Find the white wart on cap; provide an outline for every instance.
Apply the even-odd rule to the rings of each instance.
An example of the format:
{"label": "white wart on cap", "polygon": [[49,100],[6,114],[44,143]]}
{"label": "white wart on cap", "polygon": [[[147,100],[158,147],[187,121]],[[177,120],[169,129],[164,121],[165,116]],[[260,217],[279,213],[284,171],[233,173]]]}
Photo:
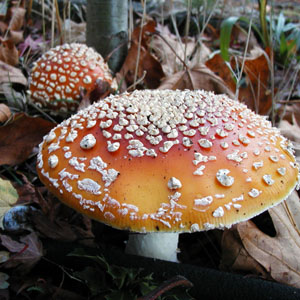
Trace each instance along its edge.
{"label": "white wart on cap", "polygon": [[286,198],[296,186],[299,169],[292,152],[291,144],[264,118],[251,111],[244,105],[225,96],[201,91],[176,91],[164,90],[156,91],[144,90],[106,98],[81,111],[59,125],[51,131],[40,146],[40,152],[38,156],[38,173],[45,185],[63,202],[90,217],[115,227],[138,232],[189,232],[224,227],[251,218]]}
{"label": "white wart on cap", "polygon": [[117,86],[115,80],[113,79],[108,67],[101,55],[96,52],[91,48],[83,44],[73,43],[58,46],[49,50],[36,61],[31,71],[31,80],[29,92],[32,100],[38,104],[52,108],[54,110],[64,110],[69,109],[73,110],[78,106],[80,98],[80,90],[84,89],[89,93],[95,89],[96,85],[96,81],[103,81],[114,90]]}

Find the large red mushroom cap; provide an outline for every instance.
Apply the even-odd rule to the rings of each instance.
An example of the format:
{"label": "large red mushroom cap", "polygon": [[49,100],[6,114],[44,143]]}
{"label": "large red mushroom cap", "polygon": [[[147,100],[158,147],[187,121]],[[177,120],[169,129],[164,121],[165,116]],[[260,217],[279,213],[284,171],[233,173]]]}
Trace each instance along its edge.
{"label": "large red mushroom cap", "polygon": [[191,232],[209,229],[226,227],[254,216],[286,199],[297,184],[299,169],[292,151],[291,143],[282,136],[265,118],[254,113],[244,105],[225,96],[201,91],[144,90],[108,97],[79,112],[53,129],[43,140],[38,157],[38,173],[44,184],[63,202],[90,217],[117,228],[140,232]]}
{"label": "large red mushroom cap", "polygon": [[[83,44],[75,43],[70,44],[66,44],[50,49],[35,62],[31,72],[31,80],[29,92],[32,101],[44,106],[50,107],[54,110],[75,110],[80,101],[80,92],[82,88],[89,94],[99,85],[104,88],[113,90],[117,89],[116,81],[113,78],[107,64],[99,53]],[[102,91],[107,94],[107,91]]]}

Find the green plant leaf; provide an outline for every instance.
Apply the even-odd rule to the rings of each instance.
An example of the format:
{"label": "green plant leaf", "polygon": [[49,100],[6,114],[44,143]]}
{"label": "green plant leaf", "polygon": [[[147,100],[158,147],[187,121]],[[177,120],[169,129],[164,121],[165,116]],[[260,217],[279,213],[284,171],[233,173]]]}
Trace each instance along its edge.
{"label": "green plant leaf", "polygon": [[220,43],[221,54],[222,58],[226,61],[229,61],[230,58],[229,53],[229,49],[231,34],[233,26],[234,26],[239,19],[239,17],[233,16],[231,16],[223,21],[221,24]]}
{"label": "green plant leaf", "polygon": [[[239,21],[241,21],[249,25],[250,23],[250,19],[246,17],[240,16],[242,17],[232,16],[223,21],[221,24],[220,41],[220,45],[221,55],[224,60],[224,61],[229,62],[230,57],[229,52],[230,40],[233,26]],[[262,34],[258,28],[253,24],[252,23],[252,27],[259,36],[263,43],[265,44],[265,40]]]}
{"label": "green plant leaf", "polygon": [[275,36],[277,41],[281,41],[281,37],[284,29],[285,21],[285,17],[283,13],[281,12],[279,16],[277,21],[277,25],[275,31]]}

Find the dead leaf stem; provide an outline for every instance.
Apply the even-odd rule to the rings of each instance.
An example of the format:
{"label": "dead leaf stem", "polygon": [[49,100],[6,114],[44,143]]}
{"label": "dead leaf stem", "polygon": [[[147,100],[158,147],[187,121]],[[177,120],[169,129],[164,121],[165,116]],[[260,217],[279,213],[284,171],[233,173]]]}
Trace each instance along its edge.
{"label": "dead leaf stem", "polygon": [[[293,227],[297,232],[300,238],[300,231],[297,226],[294,218],[293,215],[290,210],[288,205],[286,201],[284,201],[283,204],[285,210],[288,217],[290,221],[293,226]],[[296,240],[295,243],[296,244],[297,244],[300,249],[300,243],[298,244]]]}
{"label": "dead leaf stem", "polygon": [[236,88],[235,100],[238,100],[239,94],[239,88],[240,82],[242,78],[243,72],[245,65],[246,58],[248,50],[250,38],[252,26],[253,14],[253,4],[252,6],[250,20],[249,26],[248,30],[246,43],[243,57],[241,69],[239,73],[239,75],[237,79]]}
{"label": "dead leaf stem", "polygon": [[170,44],[160,33],[156,31],[154,34],[161,38],[166,44],[174,54],[180,61],[184,66],[187,70],[188,68],[188,67],[185,62],[176,52]]}
{"label": "dead leaf stem", "polygon": [[138,71],[140,59],[141,46],[143,31],[144,22],[146,14],[146,8],[147,0],[145,0],[143,4],[143,13],[141,21],[141,27],[139,35],[138,47],[137,56],[136,64],[134,76],[133,87],[134,90],[137,84],[137,81]]}
{"label": "dead leaf stem", "polygon": [[178,286],[193,287],[193,286],[192,282],[191,282],[183,276],[179,275],[177,275],[168,280],[164,282],[158,287],[145,296],[137,299],[140,300],[154,300],[156,299],[164,293],[172,289],[173,288]]}

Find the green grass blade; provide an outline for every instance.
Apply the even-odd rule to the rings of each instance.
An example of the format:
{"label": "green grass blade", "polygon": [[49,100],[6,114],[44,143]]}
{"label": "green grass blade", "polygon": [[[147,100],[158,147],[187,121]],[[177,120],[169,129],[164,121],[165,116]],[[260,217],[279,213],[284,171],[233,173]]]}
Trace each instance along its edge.
{"label": "green grass blade", "polygon": [[233,26],[234,26],[239,19],[239,17],[233,16],[231,16],[223,21],[221,24],[220,43],[221,56],[225,61],[229,61],[230,56],[229,55],[229,51],[230,39]]}
{"label": "green grass blade", "polygon": [[[228,62],[230,57],[229,53],[230,39],[232,31],[233,26],[238,22],[240,21],[246,23],[248,26],[250,23],[250,19],[246,17],[240,16],[242,17],[236,17],[232,16],[224,20],[221,25],[220,42],[221,55],[224,60]],[[259,37],[264,44],[265,46],[265,41],[264,37],[262,33],[257,26],[252,23],[252,27]]]}

